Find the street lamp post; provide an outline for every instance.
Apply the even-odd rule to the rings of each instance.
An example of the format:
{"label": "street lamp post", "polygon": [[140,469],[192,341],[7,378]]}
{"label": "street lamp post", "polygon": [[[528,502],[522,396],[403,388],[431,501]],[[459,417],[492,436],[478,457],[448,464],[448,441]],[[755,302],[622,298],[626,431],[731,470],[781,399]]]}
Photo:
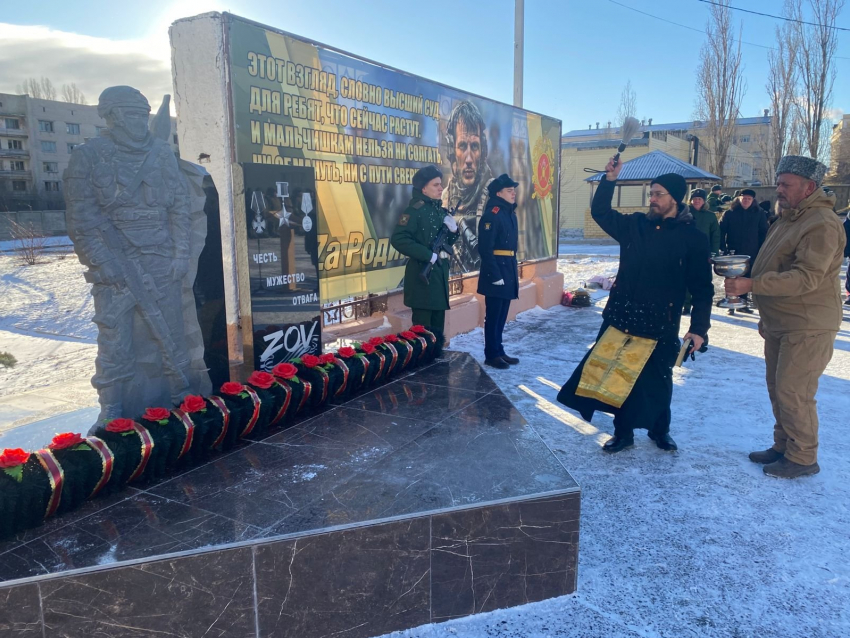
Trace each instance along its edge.
{"label": "street lamp post", "polygon": [[524,0],[515,0],[515,31],[514,54],[514,83],[513,102],[514,106],[521,108],[523,103],[523,64],[524,42]]}

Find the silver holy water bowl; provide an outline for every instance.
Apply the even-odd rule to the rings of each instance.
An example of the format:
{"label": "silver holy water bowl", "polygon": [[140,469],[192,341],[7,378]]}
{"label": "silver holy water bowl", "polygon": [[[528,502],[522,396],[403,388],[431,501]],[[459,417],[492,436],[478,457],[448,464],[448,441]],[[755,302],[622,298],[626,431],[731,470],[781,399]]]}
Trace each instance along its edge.
{"label": "silver holy water bowl", "polygon": [[[715,273],[726,278],[735,278],[743,275],[747,272],[750,260],[750,256],[744,255],[725,255],[712,258]],[[748,307],[746,301],[738,296],[726,296],[717,306],[728,309],[735,309]]]}

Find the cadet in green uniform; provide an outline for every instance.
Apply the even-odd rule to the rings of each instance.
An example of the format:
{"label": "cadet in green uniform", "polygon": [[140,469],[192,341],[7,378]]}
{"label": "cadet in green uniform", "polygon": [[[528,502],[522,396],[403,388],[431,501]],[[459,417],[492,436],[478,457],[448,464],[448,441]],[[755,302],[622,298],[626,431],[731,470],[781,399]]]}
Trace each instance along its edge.
{"label": "cadet in green uniform", "polygon": [[[412,322],[426,327],[438,337],[438,356],[444,344],[445,311],[449,309],[449,259],[440,255],[440,249],[433,250],[433,243],[444,224],[449,229],[443,246],[451,246],[458,238],[458,227],[454,219],[442,206],[441,198],[443,189],[441,172],[435,166],[425,166],[413,176],[413,196],[398,222],[391,239],[392,246],[402,254],[409,257],[404,276],[404,304],[412,309]],[[434,264],[427,284],[421,279],[420,274],[428,263]]]}

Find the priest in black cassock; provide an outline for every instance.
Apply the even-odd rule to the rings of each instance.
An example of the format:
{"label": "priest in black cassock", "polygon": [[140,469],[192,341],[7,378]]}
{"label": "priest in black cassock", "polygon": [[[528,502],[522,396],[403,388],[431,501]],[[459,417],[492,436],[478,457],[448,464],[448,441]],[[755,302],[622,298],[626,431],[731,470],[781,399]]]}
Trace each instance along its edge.
{"label": "priest in black cassock", "polygon": [[614,414],[614,435],[603,447],[604,452],[615,453],[633,446],[635,429],[646,429],[650,438],[663,450],[676,450],[677,446],[670,435],[672,388],[672,370],[681,346],[679,338],[681,314],[686,292],[692,295],[692,310],[688,332],[683,336],[692,340],[691,354],[699,349],[707,338],[714,290],[708,238],[696,226],[687,206],[682,205],[688,187],[682,176],[672,173],[659,176],[650,185],[650,213],[622,214],[612,209],[611,203],[622,164],[611,158],[591,204],[591,216],[603,230],[620,244],[620,266],[603,314],[603,323],[594,346],[559,392],[558,401],[577,411],[589,422],[595,410]]}

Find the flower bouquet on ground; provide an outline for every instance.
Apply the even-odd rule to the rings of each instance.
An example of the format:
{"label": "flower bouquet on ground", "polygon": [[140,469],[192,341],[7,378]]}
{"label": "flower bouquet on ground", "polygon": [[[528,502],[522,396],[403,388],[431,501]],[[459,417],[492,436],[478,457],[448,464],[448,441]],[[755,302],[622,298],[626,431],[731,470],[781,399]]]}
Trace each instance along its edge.
{"label": "flower bouquet on ground", "polygon": [[187,431],[178,414],[164,407],[148,407],[145,412],[136,422],[146,429],[153,442],[153,448],[144,470],[146,477],[151,480],[158,480],[165,476],[168,471],[176,465],[183,445],[187,437]]}
{"label": "flower bouquet on ground", "polygon": [[273,367],[272,373],[280,386],[289,391],[288,400],[280,416],[279,425],[288,426],[293,418],[307,403],[313,390],[309,382],[305,385],[298,376],[299,370],[297,366],[289,362],[282,362]]}
{"label": "flower bouquet on ground", "polygon": [[347,399],[357,393],[361,388],[365,387],[366,380],[369,364],[365,354],[357,351],[354,347],[346,346],[340,348],[337,352],[335,360],[335,365],[341,369],[344,377],[343,384],[337,392],[337,397],[341,400]]}
{"label": "flower bouquet on ground", "polygon": [[320,366],[327,374],[329,381],[327,396],[327,401],[336,402],[344,398],[346,389],[348,382],[349,373],[347,365],[341,361],[332,353],[325,353],[320,356]]}
{"label": "flower bouquet on ground", "polygon": [[151,458],[154,446],[154,440],[147,427],[130,419],[124,418],[119,418],[109,421],[95,432],[95,436],[104,441],[114,455],[113,471],[109,483],[103,487],[104,493],[114,493],[125,485],[138,479],[143,475]]}
{"label": "flower bouquet on ground", "polygon": [[395,334],[384,335],[384,343],[382,347],[388,349],[391,359],[388,364],[392,363],[392,367],[388,370],[387,375],[397,375],[409,367],[413,367],[413,349],[408,341]]}
{"label": "flower bouquet on ground", "polygon": [[261,406],[259,397],[256,392],[250,387],[237,382],[225,382],[220,389],[220,395],[230,415],[230,423],[222,444],[223,449],[229,449],[238,444],[240,438],[249,435],[254,428],[259,417]]}
{"label": "flower bouquet on ground", "polygon": [[288,394],[288,388],[284,388],[276,379],[274,375],[263,371],[254,371],[247,380],[249,387],[253,388],[260,399],[261,405],[260,416],[251,434],[255,437],[260,437],[264,435],[272,424],[278,424],[283,418],[288,407],[287,402],[290,398]]}
{"label": "flower bouquet on ground", "polygon": [[53,492],[49,476],[35,455],[18,448],[0,450],[0,513],[0,538],[5,538],[39,524],[46,516]]}
{"label": "flower bouquet on ground", "polygon": [[369,368],[367,373],[366,386],[371,386],[380,382],[386,377],[387,361],[387,357],[384,351],[378,348],[384,343],[383,337],[373,337],[367,342],[356,344],[357,349],[363,353],[369,364]]}
{"label": "flower bouquet on ground", "polygon": [[222,400],[218,397],[212,397],[208,399],[198,395],[187,395],[181,405],[172,411],[172,417],[178,420],[183,429],[183,439],[179,444],[180,448],[177,455],[176,462],[182,465],[190,466],[196,464],[209,457],[211,451],[222,437],[228,410]]}
{"label": "flower bouquet on ground", "polygon": [[97,437],[84,438],[79,433],[62,433],[55,436],[47,448],[53,455],[63,475],[61,493],[56,512],[62,514],[76,508],[86,500],[94,497],[110,479],[114,461],[112,451]]}
{"label": "flower bouquet on ground", "polygon": [[418,325],[414,325],[407,331],[401,333],[402,337],[412,345],[414,349],[413,359],[416,365],[420,365],[433,360],[436,352],[437,338],[435,334],[427,330],[424,326]]}
{"label": "flower bouquet on ground", "polygon": [[310,393],[308,401],[308,405],[312,407],[320,407],[326,402],[331,395],[330,380],[328,372],[325,368],[321,358],[310,354],[306,354],[298,359],[292,360],[298,370],[298,377],[305,386],[310,388]]}

